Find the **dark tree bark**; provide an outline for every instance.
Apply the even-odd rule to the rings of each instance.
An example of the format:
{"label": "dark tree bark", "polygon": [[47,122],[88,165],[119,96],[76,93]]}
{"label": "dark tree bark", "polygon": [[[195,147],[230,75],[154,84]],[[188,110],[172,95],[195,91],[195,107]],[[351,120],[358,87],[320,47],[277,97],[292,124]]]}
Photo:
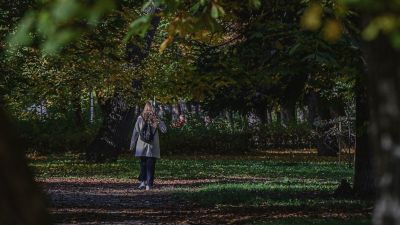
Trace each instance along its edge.
{"label": "dark tree bark", "polygon": [[272,109],[273,108],[269,107],[267,109],[267,122],[266,120],[267,124],[271,124],[273,121],[272,113]]}
{"label": "dark tree bark", "polygon": [[275,111],[275,112],[277,120],[277,123],[282,124],[282,114],[280,110],[279,110]]}
{"label": "dark tree bark", "polygon": [[391,225],[400,224],[400,129],[400,63],[400,52],[392,47],[389,38],[380,36],[372,42],[367,43],[364,51],[366,57],[370,99],[371,117],[371,132],[370,132],[373,148],[378,160],[376,177],[380,177],[380,193],[375,207],[374,218],[375,225]]}
{"label": "dark tree bark", "polygon": [[[130,136],[132,132],[135,121],[135,107],[133,106],[129,107],[125,102],[123,97],[120,93],[116,92],[113,97],[105,101],[102,108],[104,120],[102,125],[93,141],[88,147],[86,153],[87,161],[102,162],[110,160],[115,160],[122,150],[129,148]],[[131,64],[132,70],[138,67],[148,55],[158,26],[160,22],[160,17],[154,16],[151,22],[151,27],[146,35],[145,39],[144,48],[142,49],[138,46],[131,44],[127,44],[127,59]],[[140,89],[140,81],[134,80],[132,83],[133,88],[137,91]]]}
{"label": "dark tree bark", "polygon": [[309,126],[316,130],[318,134],[315,140],[315,143],[317,150],[319,156],[337,156],[338,150],[338,143],[335,137],[328,137],[323,134],[332,127],[334,125],[331,125],[321,127],[317,127],[315,124],[317,118],[323,120],[329,120],[333,118],[332,113],[332,107],[330,107],[328,103],[322,101],[318,93],[311,91],[307,97],[307,102],[308,112],[307,119]]}
{"label": "dark tree bark", "polygon": [[262,124],[264,124],[268,123],[268,108],[265,106],[261,104],[259,104],[254,110],[254,114],[259,118]]}
{"label": "dark tree bark", "polygon": [[84,122],[82,110],[80,99],[80,97],[78,97],[73,100],[74,115],[74,119],[76,127],[80,127],[78,128],[84,127]]}
{"label": "dark tree bark", "polygon": [[296,103],[294,102],[287,102],[283,104],[282,105],[282,120],[284,124],[288,124],[294,122],[296,122]]}
{"label": "dark tree bark", "polygon": [[353,189],[356,194],[362,196],[374,196],[376,189],[376,184],[373,163],[373,151],[370,145],[369,141],[368,130],[370,118],[368,99],[367,86],[367,78],[365,73],[357,75],[356,82],[356,91],[355,89],[356,97],[356,141],[355,164],[355,174],[353,184]]}
{"label": "dark tree bark", "polygon": [[99,130],[93,142],[89,146],[86,153],[86,156],[89,161],[100,162],[108,161],[116,159],[123,146],[124,137],[121,133],[120,126],[121,121],[123,121],[125,112],[127,111],[127,107],[123,100],[122,96],[117,93],[113,97],[108,99],[103,102],[100,101],[99,105],[102,110],[103,115],[106,115],[106,117],[103,121],[102,125]]}
{"label": "dark tree bark", "polygon": [[318,113],[317,115],[318,107],[317,109],[318,103],[318,96],[316,92],[315,91],[311,91],[308,95],[307,101],[308,109],[308,122],[310,126],[310,127],[314,127],[314,126],[315,118],[316,120]]}
{"label": "dark tree bark", "polygon": [[46,205],[42,193],[35,182],[34,182],[32,174],[27,165],[23,149],[16,137],[11,124],[5,114],[1,105],[0,106],[0,224],[5,225],[44,225],[51,224],[48,214],[46,210]]}
{"label": "dark tree bark", "polygon": [[166,117],[169,118],[172,122],[173,118],[173,109],[172,105],[167,105],[166,107],[167,111],[166,109],[167,113],[166,111]]}

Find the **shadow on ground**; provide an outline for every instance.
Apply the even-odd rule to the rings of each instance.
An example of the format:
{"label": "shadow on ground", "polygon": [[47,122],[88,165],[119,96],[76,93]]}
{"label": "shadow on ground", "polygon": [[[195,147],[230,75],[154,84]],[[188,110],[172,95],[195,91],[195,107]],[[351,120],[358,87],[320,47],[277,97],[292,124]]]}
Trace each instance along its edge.
{"label": "shadow on ground", "polygon": [[[39,180],[48,194],[50,203],[50,210],[56,223],[61,224],[244,224],[262,220],[275,220],[280,218],[313,217],[324,218],[324,217],[344,219],[357,216],[366,217],[371,209],[359,208],[334,207],[329,209],[316,205],[306,209],[301,205],[296,206],[272,205],[265,204],[257,205],[239,205],[243,199],[236,200],[235,196],[267,196],[273,199],[280,199],[280,191],[265,191],[261,193],[256,190],[242,190],[236,191],[220,189],[202,189],[205,185],[238,184],[249,182],[266,182],[266,179],[256,180],[231,178],[227,179],[179,180],[159,180],[155,189],[150,191],[138,190],[136,181],[131,181],[114,179],[66,178],[51,178]],[[328,193],[300,192],[291,194],[290,199],[304,198],[325,199],[330,198]],[[216,200],[210,205],[201,201],[205,198]],[[220,206],[219,201],[225,201]],[[231,198],[233,201],[226,200]]]}

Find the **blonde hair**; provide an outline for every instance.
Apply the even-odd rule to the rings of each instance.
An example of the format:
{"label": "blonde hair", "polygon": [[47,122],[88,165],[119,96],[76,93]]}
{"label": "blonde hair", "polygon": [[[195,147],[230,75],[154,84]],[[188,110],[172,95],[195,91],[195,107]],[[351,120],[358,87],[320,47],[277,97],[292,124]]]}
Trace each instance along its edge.
{"label": "blonde hair", "polygon": [[148,114],[155,113],[154,107],[153,106],[151,102],[149,101],[147,101],[142,112],[142,116],[145,116],[143,115]]}
{"label": "blonde hair", "polygon": [[147,101],[145,105],[141,115],[142,117],[145,121],[149,120],[154,128],[155,127],[158,125],[159,121],[158,117],[157,116],[154,108],[151,102],[149,101]]}

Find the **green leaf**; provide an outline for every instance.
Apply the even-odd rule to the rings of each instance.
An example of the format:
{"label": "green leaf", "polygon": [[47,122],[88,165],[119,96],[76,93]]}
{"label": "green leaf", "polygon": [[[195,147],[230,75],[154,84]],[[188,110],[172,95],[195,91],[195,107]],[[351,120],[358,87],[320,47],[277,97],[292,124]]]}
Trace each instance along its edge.
{"label": "green leaf", "polygon": [[56,21],[61,23],[67,21],[74,16],[81,7],[75,0],[58,0],[54,5],[52,10],[51,11],[52,16]]}
{"label": "green leaf", "polygon": [[37,27],[37,31],[43,35],[44,36],[50,36],[55,33],[56,30],[55,23],[52,22],[50,14],[47,12],[41,12],[38,16]]}
{"label": "green leaf", "polygon": [[258,9],[261,5],[261,1],[259,0],[249,0],[249,3],[251,7]]}
{"label": "green leaf", "polygon": [[18,45],[26,45],[30,44],[32,40],[30,35],[29,33],[31,30],[35,21],[35,14],[31,12],[29,12],[21,21],[18,25],[17,28],[16,32],[8,37],[8,41],[9,45],[13,48],[17,46]]}
{"label": "green leaf", "polygon": [[201,4],[201,2],[197,2],[197,3],[193,5],[190,9],[191,12],[193,13],[197,13],[199,11]]}
{"label": "green leaf", "polygon": [[218,18],[219,14],[219,11],[216,5],[214,4],[212,4],[211,13],[211,17],[215,19]]}
{"label": "green leaf", "polygon": [[153,18],[149,15],[144,15],[146,16],[142,16],[135,20],[129,25],[129,29],[124,39],[125,42],[129,40],[133,35],[138,35],[142,37],[144,37],[146,33],[150,26],[151,18]]}
{"label": "green leaf", "polygon": [[392,43],[395,48],[400,49],[400,32],[396,32],[391,35],[391,39]]}
{"label": "green leaf", "polygon": [[78,34],[77,32],[69,29],[67,29],[59,31],[43,43],[42,50],[45,55],[53,55],[57,54],[60,50],[62,46],[69,42],[77,36]]}
{"label": "green leaf", "polygon": [[110,11],[115,8],[115,5],[113,1],[111,0],[99,0],[95,2],[97,3],[96,4],[90,12],[90,13],[88,16],[88,23],[93,26],[97,24],[103,14]]}
{"label": "green leaf", "polygon": [[219,12],[219,15],[223,15],[221,16],[225,15],[225,11],[224,11],[223,7],[222,7],[218,5],[217,8]]}

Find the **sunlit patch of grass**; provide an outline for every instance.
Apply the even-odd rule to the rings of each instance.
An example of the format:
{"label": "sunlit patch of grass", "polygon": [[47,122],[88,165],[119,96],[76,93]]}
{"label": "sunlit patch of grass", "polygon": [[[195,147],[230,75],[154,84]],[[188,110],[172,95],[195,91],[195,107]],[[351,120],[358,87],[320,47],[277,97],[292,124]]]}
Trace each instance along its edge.
{"label": "sunlit patch of grass", "polygon": [[363,201],[359,199],[336,199],[331,194],[338,184],[331,182],[321,182],[317,180],[314,181],[310,180],[306,182],[298,181],[277,181],[261,183],[251,183],[253,182],[244,183],[207,184],[201,187],[194,189],[183,188],[176,190],[175,197],[181,200],[191,202],[195,202],[203,206],[210,207],[219,207],[237,205],[249,207],[257,206],[303,208],[301,207],[320,209],[324,208],[327,209],[339,208],[343,209],[348,208],[364,208],[369,206],[370,202]]}
{"label": "sunlit patch of grass", "polygon": [[[354,171],[346,165],[330,161],[310,161],[288,158],[284,160],[272,159],[267,159],[260,157],[244,158],[232,157],[220,157],[196,158],[192,157],[182,158],[169,157],[163,158],[156,163],[156,172],[157,178],[166,179],[187,179],[245,177],[278,179],[329,179],[337,181],[344,179],[351,179]],[[72,154],[65,154],[30,160],[30,164],[37,176],[42,178],[51,177],[92,177],[130,179],[138,176],[138,160],[130,155],[121,156],[116,162],[111,162],[98,164],[94,163],[87,163],[81,156]]]}
{"label": "sunlit patch of grass", "polygon": [[[232,209],[239,209],[243,213],[247,212],[251,213],[256,211],[260,214],[275,212],[275,219],[266,217],[265,221],[258,221],[250,224],[292,225],[296,224],[311,224],[332,225],[336,224],[351,225],[364,225],[371,224],[366,213],[372,209],[372,201],[358,198],[335,198],[332,194],[337,186],[337,183],[327,178],[326,180],[306,179],[277,179],[270,181],[263,182],[229,183],[206,184],[196,188],[182,188],[175,190],[173,197],[177,200],[208,208],[216,208],[223,211],[229,211]],[[317,217],[323,215],[328,218],[319,219],[311,217]],[[335,218],[339,215],[344,215],[344,218]]]}
{"label": "sunlit patch of grass", "polygon": [[[156,166],[156,179],[214,179],[217,183],[201,183],[194,186],[182,186],[172,190],[173,196],[176,200],[209,208],[217,208],[223,211],[232,208],[238,208],[249,211],[260,209],[274,210],[280,212],[302,212],[314,215],[338,211],[347,213],[347,218],[309,218],[303,215],[281,219],[271,219],[267,221],[257,221],[251,224],[281,225],[292,224],[319,224],[323,225],[336,224],[370,225],[369,219],[362,215],[371,210],[372,202],[354,198],[335,198],[331,196],[341,179],[352,180],[354,170],[346,164],[340,164],[331,158],[318,158],[313,154],[308,155],[303,153],[295,154],[285,154],[277,152],[270,155],[226,156],[191,156],[167,157],[157,161]],[[87,163],[80,154],[63,154],[44,157],[29,157],[31,167],[38,178],[103,178],[134,179],[138,176],[139,168],[138,160],[131,155],[123,155],[116,162],[98,163]]]}

